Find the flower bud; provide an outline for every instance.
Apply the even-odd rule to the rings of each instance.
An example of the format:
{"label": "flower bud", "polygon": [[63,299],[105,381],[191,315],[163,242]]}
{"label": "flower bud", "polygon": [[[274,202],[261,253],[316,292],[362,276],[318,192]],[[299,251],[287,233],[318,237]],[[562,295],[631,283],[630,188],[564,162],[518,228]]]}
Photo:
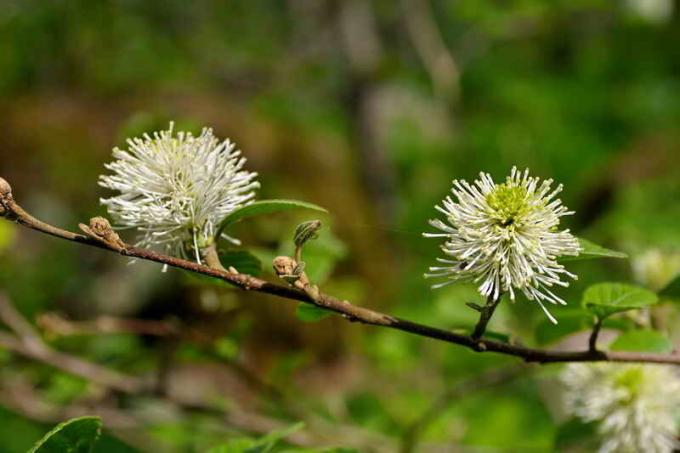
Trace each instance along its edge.
{"label": "flower bud", "polygon": [[12,190],[12,189],[9,183],[4,179],[0,177],[0,196],[5,196],[11,194]]}

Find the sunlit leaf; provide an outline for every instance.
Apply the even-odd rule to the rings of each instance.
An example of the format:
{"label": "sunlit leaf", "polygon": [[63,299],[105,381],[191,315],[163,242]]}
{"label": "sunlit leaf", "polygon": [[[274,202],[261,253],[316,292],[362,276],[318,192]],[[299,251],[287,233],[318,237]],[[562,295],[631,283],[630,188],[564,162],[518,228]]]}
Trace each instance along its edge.
{"label": "sunlit leaf", "polygon": [[0,221],[0,252],[4,251],[5,249],[10,247],[14,242],[16,227],[15,225],[9,222],[5,221]]}
{"label": "sunlit leaf", "polygon": [[658,303],[658,298],[656,294],[646,289],[628,284],[618,283],[600,283],[591,286],[586,289],[583,295],[582,302],[583,307],[600,318],[604,318],[613,314],[652,305]]}
{"label": "sunlit leaf", "polygon": [[28,453],[61,453],[65,452],[74,453],[87,453],[91,452],[97,440],[101,434],[101,419],[98,417],[87,416],[69,420],[58,425],[43,437]]}
{"label": "sunlit leaf", "polygon": [[223,231],[231,225],[245,218],[268,214],[301,209],[305,209],[323,213],[327,213],[327,210],[317,205],[311,203],[295,200],[276,199],[272,200],[260,200],[235,210],[228,215],[221,223],[217,236]]}
{"label": "sunlit leaf", "polygon": [[603,247],[583,238],[577,238],[582,249],[578,256],[563,256],[558,259],[563,262],[571,261],[588,260],[602,258],[614,258],[621,259],[626,258],[629,256],[622,252],[616,251]]}
{"label": "sunlit leaf", "polygon": [[665,353],[670,352],[673,348],[672,342],[664,335],[660,332],[653,330],[633,330],[622,334],[609,345],[609,349],[615,351],[624,351],[647,352]]}

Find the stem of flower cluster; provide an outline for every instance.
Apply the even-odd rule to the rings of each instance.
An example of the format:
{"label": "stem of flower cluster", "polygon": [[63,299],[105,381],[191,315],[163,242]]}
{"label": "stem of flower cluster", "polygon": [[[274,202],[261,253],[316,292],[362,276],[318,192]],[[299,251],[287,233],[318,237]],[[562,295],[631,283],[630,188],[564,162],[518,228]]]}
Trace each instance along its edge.
{"label": "stem of flower cluster", "polygon": [[597,340],[602,324],[602,319],[597,316],[593,329],[589,338],[589,350],[594,352],[597,351]]}
{"label": "stem of flower cluster", "polygon": [[494,297],[493,294],[488,296],[487,301],[485,306],[481,308],[480,313],[480,317],[471,335],[473,340],[479,340],[483,335],[486,329],[488,323],[493,315],[496,308],[500,302],[502,298],[502,294],[500,294],[496,297]]}
{"label": "stem of flower cluster", "polygon": [[202,250],[201,253],[202,254],[206,264],[213,269],[217,269],[222,271],[226,271],[219,258],[218,252],[215,244],[213,244]]}

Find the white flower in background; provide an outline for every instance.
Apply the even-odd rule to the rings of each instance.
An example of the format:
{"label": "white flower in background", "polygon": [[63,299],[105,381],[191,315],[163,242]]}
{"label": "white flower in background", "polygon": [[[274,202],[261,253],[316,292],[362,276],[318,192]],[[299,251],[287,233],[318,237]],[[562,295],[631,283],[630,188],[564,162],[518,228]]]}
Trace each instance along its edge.
{"label": "white flower in background", "polygon": [[673,17],[674,9],[674,0],[625,0],[625,5],[629,11],[650,22],[660,24],[668,22]]}
{"label": "white flower in background", "polygon": [[635,280],[655,291],[661,290],[677,276],[680,275],[680,252],[664,250],[656,248],[652,248],[634,256],[631,262]]}
{"label": "white flower in background", "polygon": [[552,286],[569,286],[560,279],[562,274],[575,279],[575,275],[568,272],[556,259],[562,255],[578,255],[580,248],[578,241],[568,230],[558,231],[560,217],[571,214],[556,196],[562,189],[561,185],[551,190],[552,180],[541,181],[536,177],[529,177],[528,170],[521,172],[514,168],[503,184],[495,184],[489,174],[480,172],[480,179],[471,184],[461,180],[454,180],[452,190],[455,200],[449,196],[436,209],[446,216],[446,222],[439,220],[430,220],[430,224],[443,232],[430,234],[426,232],[425,237],[444,237],[447,241],[440,247],[447,257],[437,259],[443,266],[431,267],[429,277],[447,277],[446,281],[433,287],[440,287],[453,282],[463,280],[479,283],[479,290],[482,295],[496,299],[503,293],[510,293],[511,300],[515,300],[515,289],[522,291],[528,299],[537,301],[551,320],[556,322],[544,306],[543,301],[564,304],[566,303],[551,291]]}
{"label": "white flower in background", "polygon": [[629,365],[600,363],[596,364],[569,364],[562,374],[561,378],[566,387],[564,398],[567,410],[585,422],[598,422],[598,431],[602,438],[600,453],[623,452],[669,453],[680,446],[676,440],[678,433],[678,416],[680,412],[680,379],[675,368],[668,366],[635,364]]}
{"label": "white flower in background", "polygon": [[99,185],[121,193],[113,197],[101,200],[118,227],[137,229],[141,234],[137,245],[144,247],[160,247],[166,252],[185,257],[191,252],[200,263],[200,250],[212,243],[220,223],[230,212],[254,200],[254,190],[260,186],[256,179],[257,174],[243,170],[245,159],[229,140],[219,141],[208,128],[204,128],[200,136],[196,137],[187,132],[174,133],[172,122],[168,130],[128,140],[129,150],[114,149],[113,156],[116,160],[106,166],[113,174],[100,177]]}

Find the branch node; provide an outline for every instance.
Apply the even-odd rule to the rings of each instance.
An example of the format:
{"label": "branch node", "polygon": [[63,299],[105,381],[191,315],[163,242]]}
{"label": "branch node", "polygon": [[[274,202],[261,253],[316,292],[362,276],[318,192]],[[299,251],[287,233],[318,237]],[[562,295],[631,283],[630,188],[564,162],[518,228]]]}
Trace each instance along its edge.
{"label": "branch node", "polygon": [[118,235],[112,228],[108,220],[103,217],[95,217],[90,219],[89,226],[83,224],[79,224],[79,228],[89,237],[110,247],[120,253],[126,249],[127,245],[122,241]]}

